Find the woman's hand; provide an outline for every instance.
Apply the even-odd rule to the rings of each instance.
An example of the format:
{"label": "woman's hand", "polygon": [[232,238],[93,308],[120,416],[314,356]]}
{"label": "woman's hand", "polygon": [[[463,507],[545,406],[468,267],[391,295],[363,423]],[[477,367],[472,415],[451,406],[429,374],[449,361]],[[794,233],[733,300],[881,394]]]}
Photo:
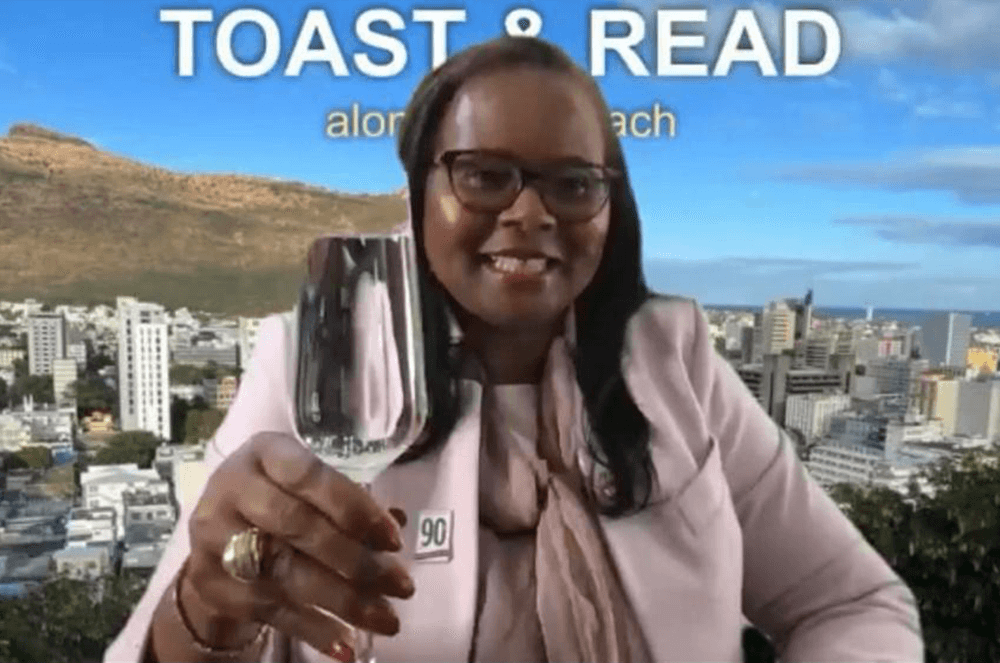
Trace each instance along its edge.
{"label": "woman's hand", "polygon": [[[382,635],[395,635],[399,629],[398,618],[385,597],[409,598],[414,592],[413,582],[394,554],[402,547],[400,532],[393,515],[379,507],[364,489],[322,461],[296,439],[281,433],[262,433],[254,436],[221,464],[211,476],[190,521],[191,551],[182,596],[193,591],[197,600],[220,619],[248,624],[268,623],[286,635],[307,642],[321,652],[337,651],[336,646],[352,642],[352,629],[313,607],[318,607],[354,625]],[[254,526],[267,534],[261,579],[249,585],[232,578],[220,562],[230,537]],[[216,630],[210,623],[192,624],[202,638]]]}

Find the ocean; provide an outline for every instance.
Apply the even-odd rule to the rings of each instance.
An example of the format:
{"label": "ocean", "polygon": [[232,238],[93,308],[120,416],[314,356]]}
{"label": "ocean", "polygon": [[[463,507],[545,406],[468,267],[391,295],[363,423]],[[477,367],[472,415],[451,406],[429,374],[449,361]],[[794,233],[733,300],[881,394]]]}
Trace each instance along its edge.
{"label": "ocean", "polygon": [[[919,326],[931,316],[947,312],[965,313],[972,316],[972,327],[981,329],[992,328],[1000,328],[1000,311],[985,312],[981,311],[950,311],[919,309],[884,309],[874,308],[872,317],[874,321],[895,321],[908,326]],[[867,309],[860,307],[813,307],[814,315],[826,318],[863,319],[867,317]],[[712,305],[705,304],[704,308],[708,310],[751,311],[759,311],[763,307]]]}

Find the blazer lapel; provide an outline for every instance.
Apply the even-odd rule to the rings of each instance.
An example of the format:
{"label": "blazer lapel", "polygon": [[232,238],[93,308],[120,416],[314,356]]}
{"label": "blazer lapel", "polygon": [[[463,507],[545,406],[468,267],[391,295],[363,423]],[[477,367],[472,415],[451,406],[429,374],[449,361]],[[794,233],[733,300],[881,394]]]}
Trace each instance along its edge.
{"label": "blazer lapel", "polygon": [[[477,611],[478,577],[479,465],[482,386],[473,380],[462,380],[463,413],[448,441],[426,456],[405,464],[392,466],[373,483],[373,493],[381,505],[405,509],[408,520],[404,533],[404,550],[401,554],[415,582],[417,592],[408,601],[392,601],[401,621],[401,632],[392,638],[375,637],[376,654],[380,661],[468,661]],[[451,514],[451,554],[448,560],[417,560],[414,555],[418,542],[419,515],[425,511],[438,511]]]}

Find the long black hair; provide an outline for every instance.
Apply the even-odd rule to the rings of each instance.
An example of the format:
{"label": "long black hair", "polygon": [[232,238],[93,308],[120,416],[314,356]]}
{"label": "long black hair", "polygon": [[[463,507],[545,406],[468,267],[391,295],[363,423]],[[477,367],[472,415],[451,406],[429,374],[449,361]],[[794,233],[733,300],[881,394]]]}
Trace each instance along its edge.
{"label": "long black hair", "polygon": [[459,415],[458,366],[449,331],[447,292],[431,272],[424,249],[423,218],[425,185],[436,135],[449,103],[463,84],[473,77],[511,68],[532,68],[574,76],[587,88],[604,117],[606,165],[622,173],[614,184],[610,199],[610,223],[602,259],[594,277],[575,302],[577,341],[573,360],[589,421],[588,441],[596,461],[612,473],[615,494],[599,506],[603,514],[615,516],[641,508],[647,503],[656,477],[649,453],[649,424],[638,409],[627,388],[622,373],[622,354],[627,320],[653,295],[645,283],[641,260],[639,216],[620,145],[606,103],[595,81],[562,50],[544,40],[527,37],[502,37],[460,51],[427,75],[415,90],[406,109],[398,137],[398,156],[406,172],[421,282],[427,366],[427,381],[431,411],[425,438],[402,459],[403,463],[442,443],[453,428]]}

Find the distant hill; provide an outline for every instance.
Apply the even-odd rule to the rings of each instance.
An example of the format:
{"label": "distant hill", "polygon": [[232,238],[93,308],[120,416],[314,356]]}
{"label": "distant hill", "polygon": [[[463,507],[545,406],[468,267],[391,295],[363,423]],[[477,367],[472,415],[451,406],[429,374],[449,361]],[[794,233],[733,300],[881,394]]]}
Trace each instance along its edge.
{"label": "distant hill", "polygon": [[34,298],[55,303],[112,302],[115,296],[127,294],[162,303],[171,308],[183,306],[222,313],[256,315],[291,307],[302,275],[306,250],[315,236],[339,230],[383,231],[405,219],[405,200],[397,194],[360,195],[339,193],[306,184],[239,175],[178,173],[105,152],[78,138],[33,125],[17,124],[0,141],[0,299]]}

